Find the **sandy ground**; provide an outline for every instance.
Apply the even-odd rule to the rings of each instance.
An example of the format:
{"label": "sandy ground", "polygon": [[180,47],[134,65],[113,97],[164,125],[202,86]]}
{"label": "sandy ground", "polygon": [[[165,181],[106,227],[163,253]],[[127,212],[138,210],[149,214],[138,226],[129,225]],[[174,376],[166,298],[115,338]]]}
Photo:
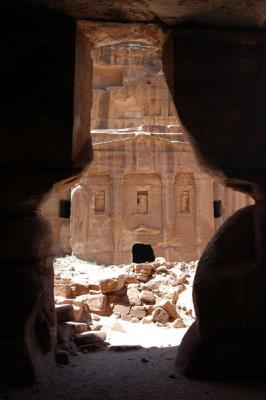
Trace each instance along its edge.
{"label": "sandy ground", "polygon": [[[260,381],[238,382],[215,382],[196,380],[190,380],[177,374],[175,370],[175,361],[177,349],[187,328],[178,329],[167,327],[159,327],[153,324],[135,324],[113,317],[101,317],[99,322],[107,333],[107,342],[111,345],[103,350],[85,354],[81,353],[71,357],[70,365],[66,366],[58,365],[41,383],[25,388],[10,388],[0,385],[0,400],[6,400],[143,400],[266,400],[266,384]],[[93,269],[100,269],[96,265]],[[71,271],[72,266],[68,266]]]}
{"label": "sandy ground", "polygon": [[[80,353],[71,357],[71,363],[67,366],[57,366],[43,382],[27,388],[13,389],[0,385],[0,400],[48,400],[52,399],[61,400],[207,400],[266,400],[266,384],[258,381],[244,382],[212,382],[187,379],[178,375],[175,370],[175,358],[178,344],[187,329],[159,328],[154,326],[128,323],[124,321],[107,320],[105,324],[110,326],[110,331],[107,327],[107,337],[112,346],[104,350],[85,354]],[[130,345],[142,345],[141,349],[131,350]],[[111,347],[117,345],[126,347]],[[168,347],[159,347],[163,345]]]}
{"label": "sandy ground", "polygon": [[122,352],[106,351],[84,354],[72,358],[70,366],[58,366],[54,372],[47,381],[28,388],[11,390],[3,387],[0,399],[19,400],[48,400],[52,399],[61,400],[183,400],[266,400],[266,385],[258,382],[214,382],[191,380],[176,375],[174,368],[174,363],[176,351],[176,347],[168,347],[159,349],[151,348],[139,350]]}
{"label": "sandy ground", "polygon": [[101,317],[101,323],[107,335],[106,341],[112,345],[139,345],[145,348],[154,347],[159,347],[178,346],[188,328],[178,328],[180,329],[165,327],[158,327],[153,324],[149,325],[127,322],[120,319],[116,319],[113,317]]}

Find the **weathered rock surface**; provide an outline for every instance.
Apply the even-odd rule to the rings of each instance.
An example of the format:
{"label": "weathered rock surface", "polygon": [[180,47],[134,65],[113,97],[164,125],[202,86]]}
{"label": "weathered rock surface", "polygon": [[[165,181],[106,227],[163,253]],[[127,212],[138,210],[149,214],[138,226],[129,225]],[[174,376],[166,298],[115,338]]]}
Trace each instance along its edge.
{"label": "weathered rock surface", "polygon": [[155,298],[154,294],[151,291],[143,290],[140,295],[140,300],[144,303],[151,304],[155,304]]}
{"label": "weathered rock surface", "polygon": [[67,298],[71,298],[72,296],[72,290],[70,286],[69,285],[59,284],[55,284],[54,287],[54,295],[57,296],[61,296]]}
{"label": "weathered rock surface", "polygon": [[116,277],[102,279],[99,284],[100,289],[103,294],[104,294],[120,290],[124,285],[125,283],[125,277],[124,275],[120,275]]}
{"label": "weathered rock surface", "polygon": [[159,307],[164,309],[168,314],[170,318],[174,319],[178,318],[178,315],[175,306],[168,300],[163,300],[158,303]]}
{"label": "weathered rock surface", "polygon": [[106,310],[107,302],[107,298],[105,295],[101,294],[96,294],[92,295],[83,295],[78,297],[77,300],[82,302],[89,307],[89,311],[100,314],[104,314],[104,313]]}
{"label": "weathered rock surface", "polygon": [[[259,28],[264,26],[264,2],[250,2],[244,3],[236,1],[234,2],[229,2],[225,0],[210,0],[202,2],[201,0],[193,0],[175,1],[165,0],[162,4],[162,0],[147,0],[143,1],[133,0],[115,0],[110,3],[105,1],[100,3],[96,0],[80,0],[76,2],[65,0],[58,2],[51,0],[35,0],[35,3],[44,3],[52,9],[55,9],[79,19],[84,19],[113,20],[115,15],[116,20],[123,22],[128,21],[156,22],[160,21],[170,27],[177,24],[186,22],[199,23],[207,25],[216,25],[230,28],[233,26],[241,28]],[[119,30],[117,34],[117,41],[122,37],[126,40],[145,40],[147,36],[154,36],[154,32],[144,29],[148,24],[127,24],[124,30]],[[102,44],[113,38],[109,35],[103,35],[102,31],[107,24],[105,23],[99,24],[101,29],[96,30],[97,25],[91,24],[91,31],[95,30]],[[137,25],[141,26],[136,30]]]}
{"label": "weathered rock surface", "polygon": [[79,345],[91,344],[100,343],[104,342],[106,339],[106,333],[103,331],[98,331],[94,332],[89,332],[77,334],[75,336],[75,342]]}
{"label": "weathered rock surface", "polygon": [[153,317],[153,321],[162,324],[166,324],[169,320],[169,314],[164,309],[160,307],[156,307],[156,308],[152,316]]}
{"label": "weathered rock surface", "polygon": [[[209,377],[217,378],[225,377],[266,376],[266,347],[264,337],[266,322],[265,306],[266,298],[263,276],[265,276],[265,237],[266,201],[262,200],[253,206],[242,209],[235,214],[223,225],[210,242],[200,259],[193,287],[193,294],[196,316],[196,320],[189,329],[178,349],[177,360],[177,367],[180,372],[191,377]],[[257,226],[259,233],[257,237],[254,231]]]}
{"label": "weathered rock surface", "polygon": [[146,316],[146,312],[145,307],[141,306],[132,306],[132,309],[131,307],[130,313],[131,317],[135,317],[139,319],[141,319],[145,317]]}
{"label": "weathered rock surface", "polygon": [[58,322],[62,322],[69,321],[74,319],[74,313],[73,306],[70,304],[66,304],[62,305],[56,305],[55,307],[56,311],[57,319]]}
{"label": "weathered rock surface", "polygon": [[[113,315],[126,321],[149,323],[155,322],[163,325],[173,321],[171,326],[178,327],[189,326],[194,320],[194,314],[191,288],[197,263],[193,262],[188,264],[182,263],[166,262],[165,258],[158,258],[152,263],[123,265],[119,267],[102,267],[83,262],[73,257],[68,257],[56,260],[56,281],[66,282],[73,288],[72,282],[80,282],[79,286],[75,286],[88,293],[68,299],[58,295],[55,299],[57,304],[64,310],[74,312],[74,318],[69,315],[65,316],[64,320],[77,322],[69,322],[76,329],[85,329],[87,323],[90,330],[95,330],[95,318],[99,319],[103,316]],[[103,290],[92,295],[91,285]],[[135,283],[127,283],[128,276],[133,279]],[[168,273],[162,273],[161,266]],[[146,282],[142,282],[144,274]],[[66,263],[68,268],[63,268]]]}

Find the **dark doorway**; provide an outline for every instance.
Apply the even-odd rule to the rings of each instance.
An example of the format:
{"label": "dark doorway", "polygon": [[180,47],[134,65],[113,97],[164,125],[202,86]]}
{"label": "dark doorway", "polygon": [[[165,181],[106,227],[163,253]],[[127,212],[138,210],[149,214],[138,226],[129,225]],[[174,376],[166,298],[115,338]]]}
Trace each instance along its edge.
{"label": "dark doorway", "polygon": [[137,244],[134,244],[132,248],[133,260],[134,263],[140,263],[151,262],[155,261],[155,258],[153,250],[151,246],[151,245],[140,244],[136,243]]}

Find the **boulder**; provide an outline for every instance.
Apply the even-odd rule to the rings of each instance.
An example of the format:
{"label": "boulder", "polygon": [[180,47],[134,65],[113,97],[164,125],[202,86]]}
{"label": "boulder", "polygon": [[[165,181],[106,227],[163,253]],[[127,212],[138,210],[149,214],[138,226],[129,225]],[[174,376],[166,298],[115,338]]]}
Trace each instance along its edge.
{"label": "boulder", "polygon": [[130,305],[120,304],[115,304],[113,308],[113,313],[117,313],[120,317],[121,314],[129,314],[130,309]]}
{"label": "boulder", "polygon": [[134,275],[128,275],[126,278],[125,283],[128,284],[134,283],[138,283],[138,280],[136,276]]}
{"label": "boulder", "polygon": [[101,331],[101,330],[103,327],[103,325],[98,323],[96,323],[91,326],[91,331]]}
{"label": "boulder", "polygon": [[157,268],[156,271],[157,274],[161,274],[166,273],[164,274],[169,274],[169,272],[167,268],[165,267],[167,266],[161,266]]}
{"label": "boulder", "polygon": [[125,281],[126,279],[125,275],[119,275],[113,277],[107,278],[100,280],[99,284],[101,292],[104,294],[105,294],[117,291],[121,289],[125,285]]}
{"label": "boulder", "polygon": [[62,322],[74,320],[74,310],[72,305],[70,304],[65,304],[61,305],[55,305],[55,307],[57,319],[58,322]]}
{"label": "boulder", "polygon": [[82,295],[85,295],[89,293],[89,291],[90,287],[88,283],[80,283],[76,282],[78,283],[73,283],[71,284],[71,288],[72,292],[75,297]]}
{"label": "boulder", "polygon": [[[173,286],[177,286],[187,284],[188,282],[187,276],[185,275],[181,275],[179,276],[174,276],[174,277],[171,281],[171,285]],[[174,273],[173,275],[175,275]]]}
{"label": "boulder", "polygon": [[180,293],[178,289],[173,291],[172,290],[171,296],[171,300],[173,304],[176,304],[177,300],[178,302],[179,295]]}
{"label": "boulder", "polygon": [[153,317],[150,315],[145,317],[141,320],[141,323],[145,324],[149,324],[153,322]]}
{"label": "boulder", "polygon": [[93,344],[97,343],[101,343],[105,341],[106,339],[106,333],[103,331],[94,331],[92,332],[88,332],[77,334],[75,336],[75,341],[77,345]]}
{"label": "boulder", "polygon": [[175,307],[171,302],[167,300],[162,300],[164,301],[160,301],[160,303],[158,305],[166,311],[172,319],[175,319],[179,317]]}
{"label": "boulder", "polygon": [[157,322],[162,324],[166,324],[169,320],[169,313],[168,315],[167,311],[160,307],[157,307],[154,312],[153,311],[152,318],[153,322]]}
{"label": "boulder", "polygon": [[73,340],[75,334],[73,326],[68,325],[65,323],[58,323],[57,328],[57,344],[60,348],[61,349],[65,350],[69,350],[72,348],[72,344]]}
{"label": "boulder", "polygon": [[155,310],[156,306],[154,305],[149,305],[145,307],[147,311],[148,315],[152,315],[152,314]]}
{"label": "boulder", "polygon": [[151,291],[143,290],[140,295],[140,300],[144,303],[151,304],[155,304],[155,298],[154,294]]}
{"label": "boulder", "polygon": [[107,308],[107,296],[103,294],[95,294],[93,295],[89,295],[79,296],[78,299],[88,306],[90,312],[93,312],[97,314],[104,315],[105,312]]}
{"label": "boulder", "polygon": [[55,304],[59,305],[68,304],[73,304],[73,299],[69,298],[67,298],[60,296],[55,296]]}
{"label": "boulder", "polygon": [[152,265],[150,263],[146,263],[144,264],[135,264],[135,265],[134,269],[136,274],[143,274],[149,276],[151,275],[152,271]]}
{"label": "boulder", "polygon": [[73,305],[74,317],[74,321],[78,322],[81,321],[83,314],[84,309],[84,305],[82,304],[80,305]]}
{"label": "boulder", "polygon": [[71,298],[73,294],[72,295],[72,290],[70,285],[60,284],[54,284],[54,295],[56,296],[60,296],[66,298]]}
{"label": "boulder", "polygon": [[177,318],[176,320],[172,322],[171,326],[175,328],[184,328],[185,326],[185,325],[182,319],[181,318]]}
{"label": "boulder", "polygon": [[90,330],[90,326],[86,323],[75,322],[73,321],[68,321],[70,322],[65,322],[65,324],[73,328],[74,333],[77,334],[89,331]]}
{"label": "boulder", "polygon": [[132,287],[127,289],[127,294],[128,300],[131,305],[139,305],[141,304],[140,297],[140,293],[138,289],[134,287]]}
{"label": "boulder", "polygon": [[131,320],[131,316],[130,315],[122,314],[121,313],[121,318],[122,320],[130,322]]}
{"label": "boulder", "polygon": [[130,315],[131,317],[135,317],[139,319],[141,319],[145,317],[146,316],[146,312],[145,307],[141,306],[132,306],[131,310],[130,311]]}

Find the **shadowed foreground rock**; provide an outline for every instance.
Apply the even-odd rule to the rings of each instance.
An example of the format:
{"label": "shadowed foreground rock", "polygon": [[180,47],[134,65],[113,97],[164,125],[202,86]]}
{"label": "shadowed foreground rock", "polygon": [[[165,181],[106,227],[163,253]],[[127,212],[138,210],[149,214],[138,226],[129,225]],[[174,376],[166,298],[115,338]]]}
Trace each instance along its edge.
{"label": "shadowed foreground rock", "polygon": [[[1,278],[1,323],[5,323],[5,328],[1,328],[0,339],[0,347],[1,361],[0,366],[1,380],[19,383],[31,383],[40,377],[50,367],[54,365],[54,354],[53,350],[56,338],[56,322],[54,308],[53,281],[53,251],[51,230],[48,222],[36,214],[16,216],[2,220],[2,230],[0,239],[2,244],[1,261],[5,260],[5,280]],[[13,243],[16,243],[16,251],[11,251]],[[4,299],[9,299],[5,303]]]}
{"label": "shadowed foreground rock", "polygon": [[[265,337],[266,319],[265,308],[266,300],[264,279],[265,273],[265,234],[262,230],[266,222],[266,202],[262,201],[253,206],[244,208],[236,213],[223,225],[210,242],[200,259],[193,286],[193,294],[196,316],[196,320],[185,336],[178,350],[177,365],[179,372],[191,377],[211,378],[257,376],[266,376],[266,352]],[[255,228],[260,232],[256,236]]]}

